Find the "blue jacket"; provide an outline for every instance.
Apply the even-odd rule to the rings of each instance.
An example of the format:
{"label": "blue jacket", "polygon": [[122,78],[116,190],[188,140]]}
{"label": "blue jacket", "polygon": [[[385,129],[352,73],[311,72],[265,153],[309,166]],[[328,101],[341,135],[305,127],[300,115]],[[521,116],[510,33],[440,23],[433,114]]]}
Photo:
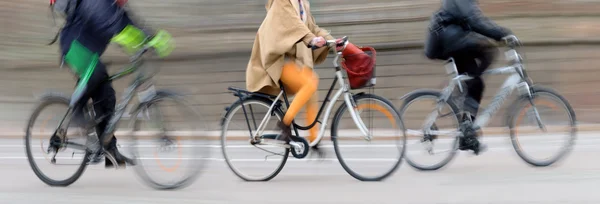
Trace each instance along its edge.
{"label": "blue jacket", "polygon": [[77,0],[78,4],[74,11],[67,17],[65,26],[63,28],[60,35],[60,46],[63,56],[67,53],[72,42],[76,40],[93,52],[98,53],[98,55],[102,55],[110,42],[111,38],[117,34],[130,24],[135,25],[123,8],[119,6],[112,0]]}

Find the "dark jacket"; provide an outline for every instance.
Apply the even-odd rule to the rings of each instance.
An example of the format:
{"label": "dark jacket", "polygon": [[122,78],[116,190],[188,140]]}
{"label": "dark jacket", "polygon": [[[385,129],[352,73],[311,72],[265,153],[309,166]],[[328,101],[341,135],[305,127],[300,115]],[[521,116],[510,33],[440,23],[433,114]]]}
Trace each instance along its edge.
{"label": "dark jacket", "polygon": [[431,59],[447,59],[453,53],[472,46],[480,46],[483,44],[489,44],[488,38],[499,41],[504,37],[513,33],[509,29],[499,26],[483,15],[479,7],[477,0],[442,0],[442,7],[431,16],[425,47],[425,55]]}
{"label": "dark jacket", "polygon": [[123,8],[117,5],[114,0],[77,0],[78,4],[72,13],[67,16],[66,23],[60,34],[60,45],[63,56],[69,49],[72,41],[77,40],[86,47],[92,51],[101,55],[107,47],[112,37],[120,32],[129,24],[135,25]]}

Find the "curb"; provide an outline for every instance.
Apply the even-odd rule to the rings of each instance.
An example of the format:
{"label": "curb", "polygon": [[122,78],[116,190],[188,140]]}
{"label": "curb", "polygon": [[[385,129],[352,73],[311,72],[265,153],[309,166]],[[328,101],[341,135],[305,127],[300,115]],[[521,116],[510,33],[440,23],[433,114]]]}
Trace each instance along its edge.
{"label": "curb", "polygon": [[[210,140],[220,140],[221,131],[200,131],[196,132],[180,131],[170,135],[181,136],[180,139],[185,140],[194,139],[198,139],[202,138]],[[483,137],[507,137],[509,134],[509,129],[505,127],[492,127],[482,129]],[[0,134],[0,139],[22,139],[26,132],[18,131],[2,131]],[[580,125],[576,126],[578,133],[587,132],[599,132],[600,136],[600,124],[586,124],[584,125]],[[114,134],[118,137],[116,138],[123,137],[127,138],[131,131],[124,130],[122,131],[118,131]],[[146,132],[142,132],[144,133],[138,134],[138,139],[142,139],[140,140],[155,138]],[[245,136],[228,136],[233,140],[246,140],[249,138]],[[393,138],[395,138],[391,136],[385,136],[379,137],[381,141],[382,140]],[[408,139],[419,138],[414,136],[407,136]],[[323,139],[330,139],[329,135],[324,137]],[[35,140],[41,137],[34,136]],[[245,130],[242,134],[246,133]],[[306,132],[302,135],[305,136]]]}

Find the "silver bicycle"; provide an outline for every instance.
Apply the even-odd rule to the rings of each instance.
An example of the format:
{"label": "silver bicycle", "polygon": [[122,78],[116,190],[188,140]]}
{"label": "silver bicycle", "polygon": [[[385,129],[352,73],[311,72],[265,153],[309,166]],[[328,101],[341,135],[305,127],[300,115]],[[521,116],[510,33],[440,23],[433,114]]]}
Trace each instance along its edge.
{"label": "silver bicycle", "polygon": [[[35,174],[45,183],[51,186],[69,186],[81,177],[88,165],[95,164],[94,160],[104,157],[116,165],[116,159],[102,147],[99,138],[110,138],[119,128],[119,122],[127,111],[131,118],[129,122],[131,129],[121,133],[121,138],[129,139],[128,149],[136,164],[133,169],[145,183],[156,189],[173,189],[186,187],[193,183],[205,166],[205,159],[210,153],[206,147],[207,139],[198,135],[206,130],[204,119],[181,94],[165,89],[155,89],[153,77],[159,69],[153,70],[144,65],[144,54],[153,49],[146,46],[131,57],[131,65],[104,80],[111,82],[129,75],[136,73],[130,84],[123,94],[114,112],[103,115],[96,115],[91,100],[84,108],[86,123],[82,126],[75,126],[71,123],[76,110],[70,105],[70,98],[58,93],[46,93],[40,99],[29,119],[26,127],[25,144],[28,161]],[[98,137],[96,126],[107,117],[111,117],[104,131],[104,137]],[[126,109],[130,104],[134,106],[129,113]],[[137,94],[139,101],[133,100]]]}
{"label": "silver bicycle", "polygon": [[[351,94],[349,85],[343,76],[343,71],[338,64],[341,53],[337,53],[334,60],[335,76],[316,118],[309,126],[302,126],[293,121],[292,141],[287,144],[278,139],[280,132],[275,125],[285,114],[283,103],[289,108],[288,98],[283,85],[277,96],[268,95],[250,92],[242,89],[230,87],[229,89],[239,99],[231,105],[226,108],[226,113],[222,121],[221,143],[223,155],[228,166],[237,176],[246,181],[267,181],[273,178],[281,171],[287,160],[290,150],[294,158],[303,159],[309,154],[309,147],[316,147],[324,136],[329,117],[337,100],[343,95],[345,104],[340,105],[334,115],[331,131],[331,137],[337,158],[344,169],[353,177],[362,181],[378,181],[388,177],[398,168],[404,155],[405,133],[400,116],[390,101],[377,95],[363,93]],[[308,141],[299,134],[298,130],[309,130],[317,123],[328,101],[334,102],[328,105],[322,118],[322,124],[317,138]],[[391,125],[380,132],[373,132],[373,128],[385,125]],[[326,42],[329,49],[334,48],[336,44],[335,40]],[[329,98],[336,84],[340,87],[331,99]],[[355,144],[359,141],[367,141],[371,146]],[[340,122],[344,119],[353,120],[354,127],[349,123]],[[389,121],[386,123],[373,123],[374,117],[379,119],[375,121]],[[366,148],[375,146],[375,152],[369,152]],[[256,173],[251,171],[259,171],[267,169],[267,173]],[[353,157],[369,156],[372,158],[360,159]],[[350,164],[355,161],[362,162],[356,166]],[[359,168],[367,168],[364,172],[358,173]],[[345,36],[343,44],[338,44],[345,46],[348,42]],[[267,152],[267,156],[258,156],[257,154]],[[372,116],[378,113],[383,113],[381,117]],[[374,85],[375,81],[373,77],[369,85]],[[381,144],[392,140],[392,144]],[[341,142],[350,142],[343,146]],[[342,152],[351,156],[343,156]],[[387,161],[388,165],[380,164]],[[353,127],[359,130],[349,130]],[[385,171],[375,171],[381,168]],[[388,149],[390,153],[383,153]],[[361,117],[366,114],[367,118]],[[265,162],[260,164],[256,162]]]}
{"label": "silver bicycle", "polygon": [[[412,142],[416,143],[419,149],[413,152],[422,153],[426,156],[433,156],[446,153],[439,161],[427,162],[418,162],[417,158],[424,160],[422,155],[411,156],[413,151],[407,149],[406,161],[415,168],[421,170],[436,170],[444,166],[453,159],[459,147],[461,139],[470,139],[463,136],[466,134],[459,127],[465,124],[477,131],[486,126],[508,97],[516,89],[518,93],[516,100],[511,104],[506,112],[505,125],[509,128],[511,141],[516,153],[526,162],[534,166],[548,166],[562,159],[571,149],[576,138],[576,116],[568,101],[554,90],[534,84],[527,74],[522,57],[518,50],[521,46],[518,39],[513,35],[504,39],[509,48],[504,54],[510,66],[492,69],[484,72],[483,75],[489,75],[510,74],[488,106],[477,116],[475,121],[471,121],[469,116],[466,120],[460,118],[464,114],[462,106],[466,93],[463,82],[473,77],[458,73],[454,59],[450,58],[445,64],[446,72],[451,78],[448,86],[440,92],[435,90],[417,90],[403,96],[404,101],[399,111],[404,120],[409,138],[413,136],[416,140],[409,140],[408,149]],[[539,130],[546,136],[553,136],[557,134],[548,134],[549,131],[564,131],[567,135],[567,139],[563,142],[556,142],[558,147],[556,153],[551,156],[543,158],[531,156],[539,151],[530,152],[526,151],[523,146],[524,141],[548,141],[539,137],[540,133],[534,133],[535,130]],[[417,113],[407,113],[410,107],[422,100],[431,100],[434,107],[433,110],[416,105]],[[562,115],[566,116],[567,122],[549,125],[550,121],[558,118]],[[446,150],[438,151],[433,148],[440,144],[445,144],[449,146]],[[524,120],[533,123],[529,126],[519,127]],[[549,116],[541,117],[544,112],[551,112]],[[551,111],[563,110],[563,115]],[[425,116],[424,122],[417,122],[422,120],[417,116]],[[443,119],[449,119],[449,121],[439,121]],[[458,86],[458,92],[454,91]],[[526,133],[521,135],[516,133]],[[528,120],[523,119],[527,116]]]}

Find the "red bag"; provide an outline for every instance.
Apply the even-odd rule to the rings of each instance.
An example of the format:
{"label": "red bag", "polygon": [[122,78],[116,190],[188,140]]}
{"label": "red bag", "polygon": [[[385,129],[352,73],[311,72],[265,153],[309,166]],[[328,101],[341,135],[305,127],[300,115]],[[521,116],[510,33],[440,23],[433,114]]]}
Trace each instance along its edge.
{"label": "red bag", "polygon": [[343,59],[341,63],[342,67],[346,70],[351,90],[352,89],[357,89],[365,87],[373,86],[375,84],[374,77],[374,73],[376,58],[376,52],[374,48],[370,47],[358,47],[350,43],[348,43],[346,47],[342,52],[342,57]]}

